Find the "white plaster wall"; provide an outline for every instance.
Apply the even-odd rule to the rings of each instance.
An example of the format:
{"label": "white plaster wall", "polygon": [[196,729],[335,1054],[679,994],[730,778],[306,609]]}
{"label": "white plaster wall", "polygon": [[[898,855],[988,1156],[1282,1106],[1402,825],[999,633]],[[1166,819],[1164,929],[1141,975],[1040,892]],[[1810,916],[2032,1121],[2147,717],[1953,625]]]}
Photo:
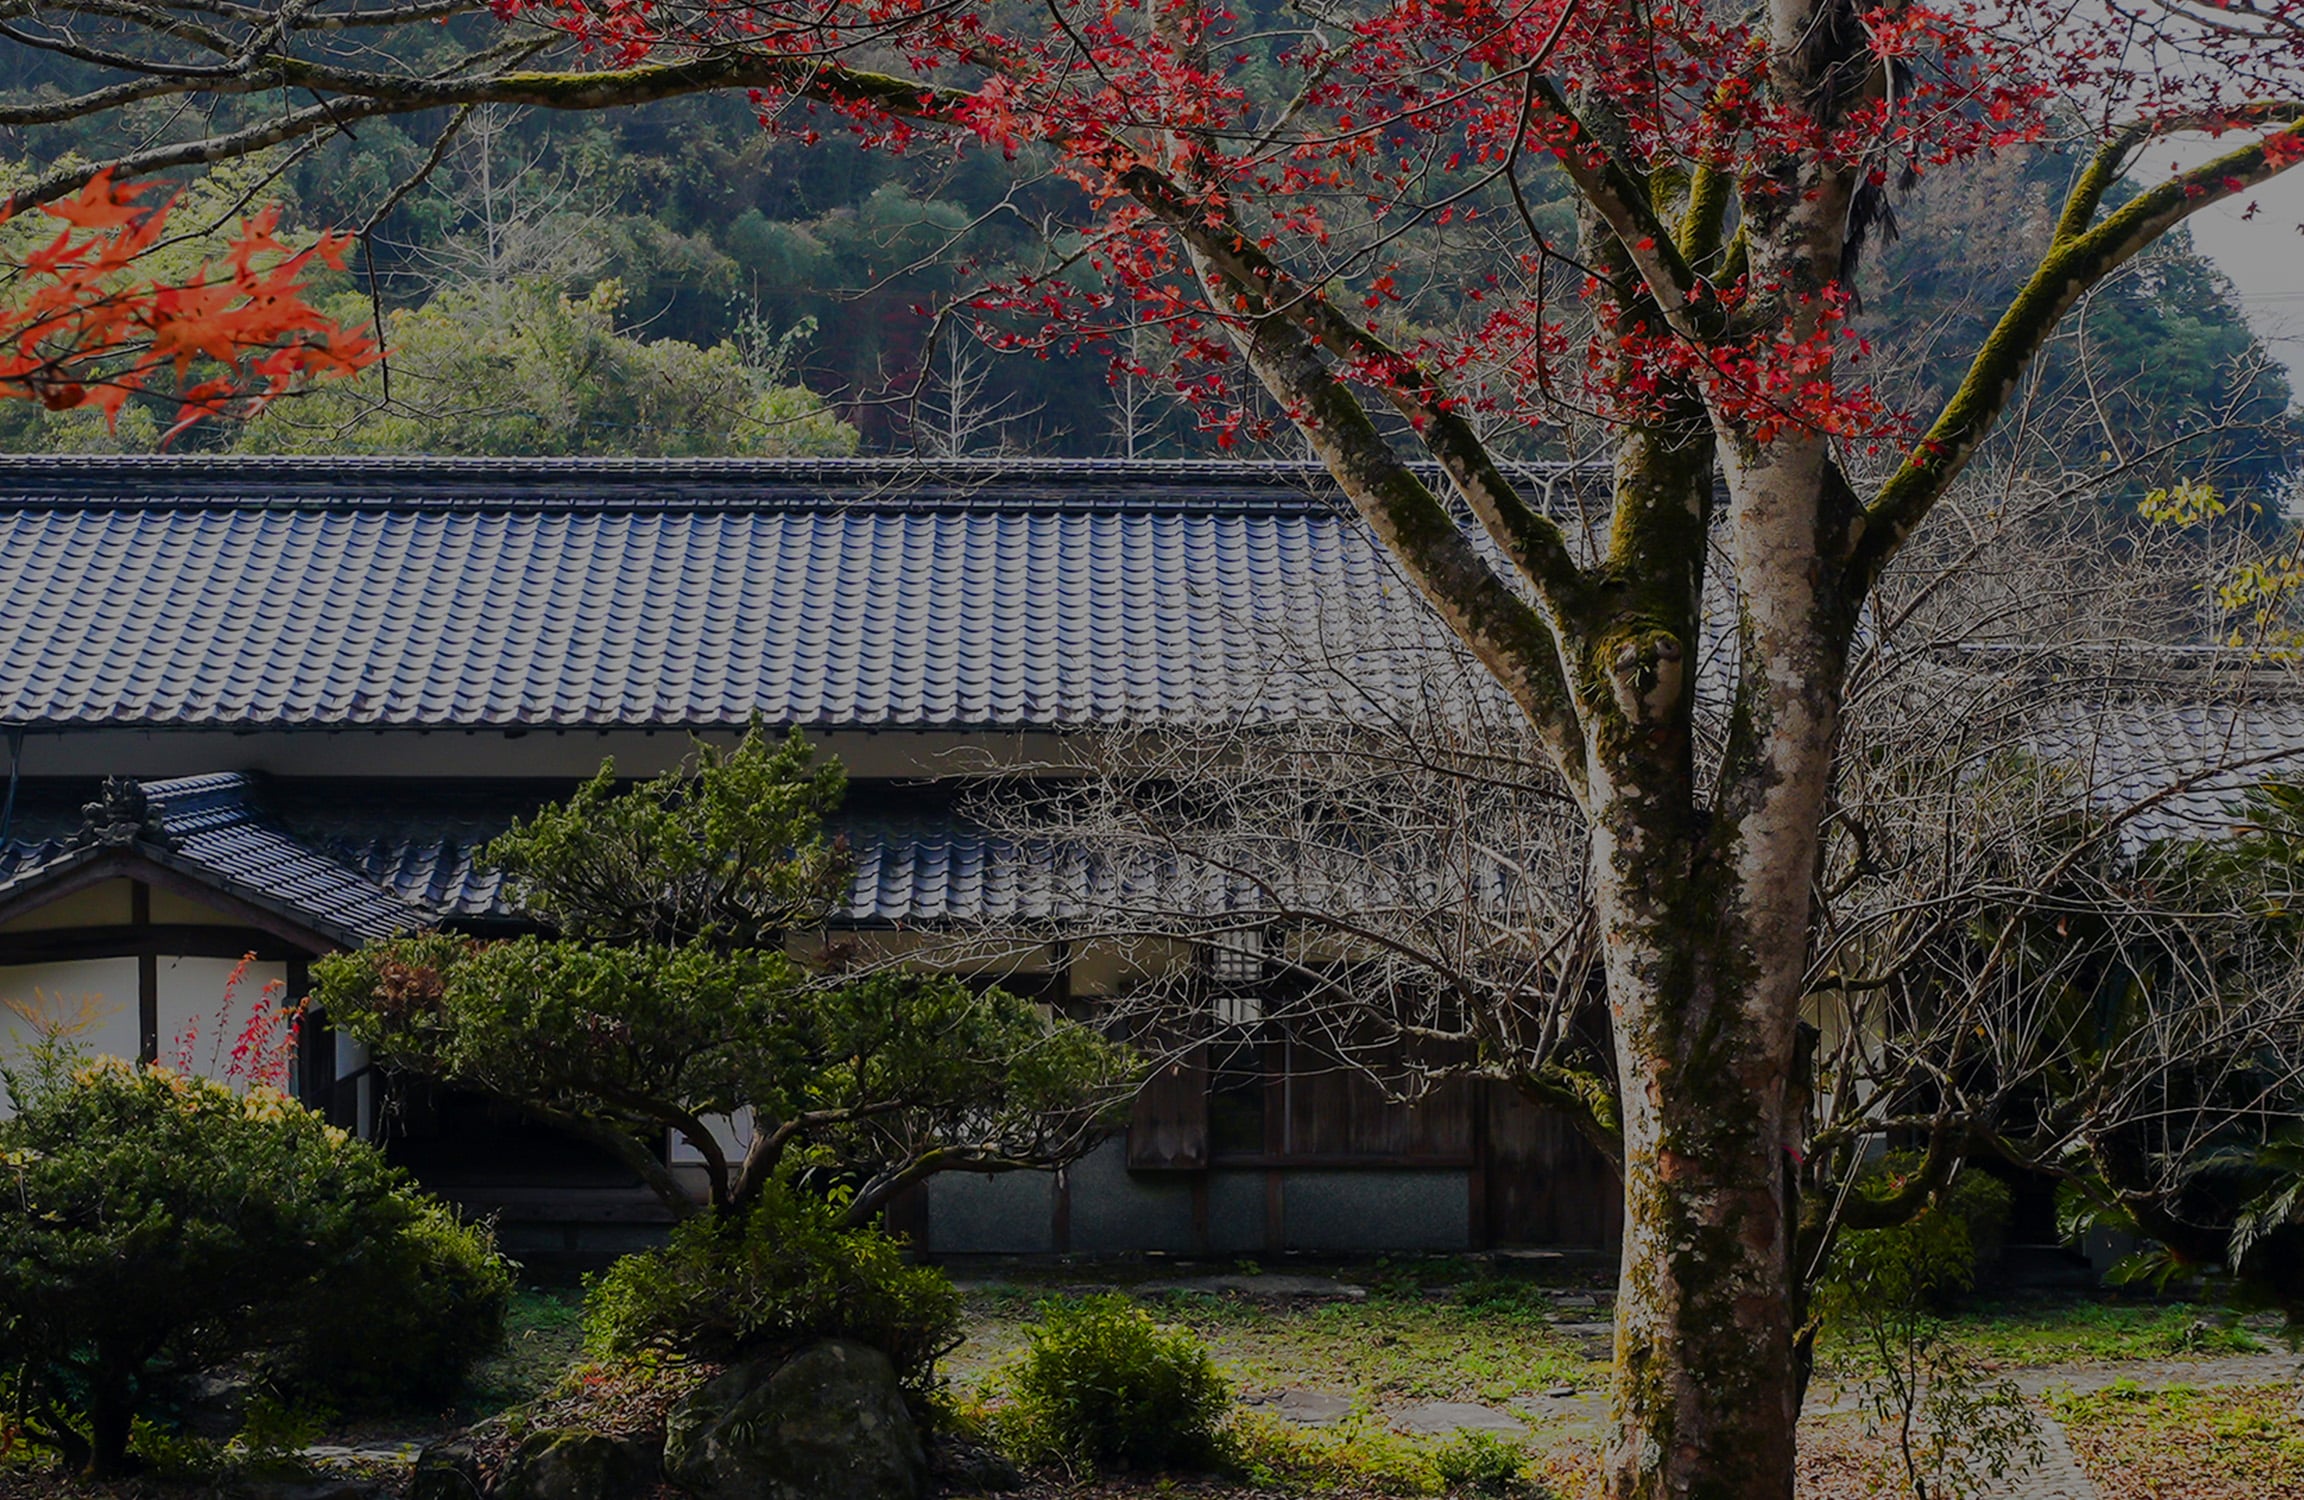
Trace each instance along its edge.
{"label": "white plaster wall", "polygon": [[[754,1135],[753,1114],[747,1106],[734,1116],[722,1115],[705,1116],[702,1121],[732,1166],[748,1148]],[[672,1165],[701,1165],[704,1160],[703,1154],[690,1144],[684,1136],[675,1131],[667,1131],[668,1159]]]}
{"label": "white plaster wall", "polygon": [[[0,967],[0,1062],[19,1063],[47,1027],[58,1027],[86,1051],[135,1059],[140,1043],[137,960],[131,957]],[[0,1097],[0,1112],[8,1111],[7,1101]]]}
{"label": "white plaster wall", "polygon": [[[83,1051],[135,1060],[140,1044],[137,959],[129,957],[0,967],[0,1060],[11,1064],[25,1057],[44,1030],[57,1026]],[[256,1004],[278,1004],[283,989],[264,990],[269,981],[285,986],[285,964],[251,963],[227,1005],[224,990],[237,962],[206,958],[162,957],[158,962],[159,1060],[172,1065],[188,1052],[194,1073],[223,1078],[230,1069],[232,1052]]]}

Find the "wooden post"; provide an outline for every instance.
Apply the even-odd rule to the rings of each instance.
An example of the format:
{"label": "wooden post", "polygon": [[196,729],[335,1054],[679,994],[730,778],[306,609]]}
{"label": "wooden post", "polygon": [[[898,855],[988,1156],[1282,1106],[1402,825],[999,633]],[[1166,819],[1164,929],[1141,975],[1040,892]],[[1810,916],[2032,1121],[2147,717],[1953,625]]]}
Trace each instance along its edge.
{"label": "wooden post", "polygon": [[1487,1114],[1490,1090],[1494,1085],[1490,1079],[1465,1079],[1460,1085],[1469,1115],[1470,1164],[1467,1176],[1468,1210],[1468,1239],[1471,1250],[1484,1251],[1493,1249],[1487,1202],[1488,1178],[1488,1145]]}
{"label": "wooden post", "polygon": [[335,1054],[333,1033],[323,1013],[309,1006],[310,987],[309,958],[294,954],[286,960],[286,1000],[307,1003],[299,1025],[296,1096],[306,1107],[326,1115],[334,1092]]}
{"label": "wooden post", "polygon": [[[141,944],[138,956],[139,1062],[148,1065],[157,1061],[159,1041],[159,1021],[157,955],[147,944]],[[145,881],[131,881],[131,925],[139,930],[151,927],[151,889]],[[147,935],[140,931],[139,938]]]}

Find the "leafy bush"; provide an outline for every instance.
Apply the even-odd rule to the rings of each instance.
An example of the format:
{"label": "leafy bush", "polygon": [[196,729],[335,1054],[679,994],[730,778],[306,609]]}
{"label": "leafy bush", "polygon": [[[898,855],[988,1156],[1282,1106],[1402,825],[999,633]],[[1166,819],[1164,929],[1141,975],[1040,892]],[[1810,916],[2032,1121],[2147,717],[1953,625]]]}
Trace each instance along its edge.
{"label": "leafy bush", "polygon": [[1053,1457],[1102,1467],[1151,1470],[1212,1465],[1225,1456],[1221,1431],[1232,1397],[1202,1341],[1186,1329],[1162,1327],[1124,1294],[1110,1293],[1073,1303],[1044,1303],[1039,1324],[1027,1329],[1028,1349],[1010,1377],[1019,1445],[1028,1457]]}
{"label": "leafy bush", "polygon": [[398,1233],[380,1242],[313,1291],[294,1320],[297,1335],[275,1366],[282,1387],[350,1408],[453,1399],[465,1371],[500,1347],[514,1282],[513,1270],[482,1230],[460,1223],[446,1206],[426,1202]]}
{"label": "leafy bush", "polygon": [[[1983,1172],[1966,1171],[1914,1216],[1892,1227],[1845,1232],[1836,1245],[1817,1303],[1824,1319],[1846,1337],[1858,1363],[1859,1391],[1871,1430],[1885,1440],[1894,1471],[1884,1478],[1915,1500],[1956,1500],[2000,1479],[2040,1452],[2037,1421],[2013,1382],[1992,1379],[1950,1336],[1937,1311],[1946,1299],[1972,1288],[1980,1234],[1997,1234],[2008,1216],[2007,1186]],[[1909,1164],[1892,1157],[1882,1168],[1890,1193]]]}
{"label": "leafy bush", "polygon": [[1527,1458],[1523,1447],[1488,1432],[1465,1431],[1438,1449],[1433,1456],[1433,1465],[1446,1489],[1488,1496],[1510,1495],[1520,1487],[1520,1475]]}
{"label": "leafy bush", "polygon": [[[2002,1181],[1979,1170],[1963,1171],[1930,1205],[1893,1227],[1845,1232],[1836,1243],[1827,1275],[1828,1284],[1875,1302],[1938,1304],[1974,1287],[1979,1241],[1998,1238],[2010,1212],[2010,1192]],[[1900,1175],[1913,1165],[1893,1154],[1863,1187],[1869,1189],[1882,1182],[1892,1189],[1901,1187]]]}
{"label": "leafy bush", "polygon": [[834,1336],[853,1339],[886,1352],[909,1387],[924,1388],[936,1359],[958,1343],[959,1298],[948,1277],[934,1269],[905,1263],[899,1242],[873,1227],[844,1228],[841,1207],[772,1180],[749,1211],[739,1215],[700,1215],[676,1226],[665,1246],[625,1258],[587,1284],[586,1333],[595,1350],[604,1357],[623,1358],[655,1350],[721,1360],[800,1346]]}
{"label": "leafy bush", "polygon": [[[171,1380],[228,1363],[261,1361],[312,1341],[306,1323],[342,1276],[374,1275],[368,1295],[376,1304],[421,1292],[395,1276],[427,1259],[410,1241],[437,1245],[458,1233],[375,1151],[273,1090],[258,1087],[242,1095],[219,1083],[109,1059],[83,1061],[52,1045],[36,1054],[28,1072],[0,1074],[17,1114],[0,1123],[0,1367],[14,1371],[27,1434],[102,1475],[125,1468],[133,1420]],[[410,1360],[426,1383],[452,1380],[469,1343],[453,1338]]]}

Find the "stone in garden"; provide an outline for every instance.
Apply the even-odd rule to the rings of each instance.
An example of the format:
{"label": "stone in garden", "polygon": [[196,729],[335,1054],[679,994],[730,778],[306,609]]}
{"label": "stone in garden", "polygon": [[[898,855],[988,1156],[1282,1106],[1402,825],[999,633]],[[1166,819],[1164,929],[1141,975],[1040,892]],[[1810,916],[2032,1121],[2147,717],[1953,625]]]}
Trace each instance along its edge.
{"label": "stone in garden", "polygon": [[234,1493],[248,1500],[390,1500],[389,1490],[383,1485],[373,1481],[335,1478],[311,1480],[261,1481],[240,1486]]}
{"label": "stone in garden", "polygon": [[480,1468],[471,1432],[453,1435],[424,1449],[417,1457],[411,1473],[406,1500],[480,1500],[484,1493]]}
{"label": "stone in garden", "polygon": [[926,1478],[926,1454],[893,1367],[884,1354],[851,1341],[829,1341],[791,1356],[739,1364],[683,1400],[668,1416],[664,1476],[697,1500],[917,1500]]}
{"label": "stone in garden", "polygon": [[490,1500],[644,1500],[654,1492],[658,1477],[658,1459],[652,1445],[639,1440],[614,1438],[584,1428],[537,1432],[523,1441],[490,1491]]}
{"label": "stone in garden", "polygon": [[1368,1289],[1323,1276],[1276,1273],[1260,1273],[1251,1275],[1223,1275],[1147,1283],[1141,1290],[1147,1293],[1183,1292],[1213,1295],[1232,1294],[1255,1300],[1284,1302],[1365,1301]]}
{"label": "stone in garden", "polygon": [[1297,1425],[1312,1427],[1325,1427],[1341,1422],[1351,1413],[1352,1403],[1349,1398],[1330,1393],[1303,1389],[1290,1388],[1243,1403],[1253,1408]]}
{"label": "stone in garden", "polygon": [[929,1469],[940,1494],[977,1494],[1004,1493],[1024,1488],[1025,1477],[1018,1467],[991,1447],[948,1431],[933,1434],[928,1445]]}
{"label": "stone in garden", "polygon": [[1406,1434],[1424,1436],[1445,1436],[1466,1431],[1479,1431],[1520,1436],[1527,1432],[1527,1421],[1510,1413],[1475,1403],[1438,1401],[1425,1403],[1396,1412],[1389,1418],[1392,1429]]}

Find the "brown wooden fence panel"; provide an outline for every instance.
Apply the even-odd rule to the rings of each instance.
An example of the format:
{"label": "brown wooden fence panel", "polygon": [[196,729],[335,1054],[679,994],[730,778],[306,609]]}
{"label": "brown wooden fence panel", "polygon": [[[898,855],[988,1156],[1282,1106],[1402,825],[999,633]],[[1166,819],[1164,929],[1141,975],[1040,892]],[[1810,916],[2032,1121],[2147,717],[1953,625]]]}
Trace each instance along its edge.
{"label": "brown wooden fence panel", "polygon": [[1486,1086],[1486,1157],[1484,1177],[1487,1233],[1495,1245],[1595,1249],[1612,1248],[1620,1244],[1622,1217],[1621,1187],[1612,1166],[1560,1113],[1532,1103],[1505,1085]]}

